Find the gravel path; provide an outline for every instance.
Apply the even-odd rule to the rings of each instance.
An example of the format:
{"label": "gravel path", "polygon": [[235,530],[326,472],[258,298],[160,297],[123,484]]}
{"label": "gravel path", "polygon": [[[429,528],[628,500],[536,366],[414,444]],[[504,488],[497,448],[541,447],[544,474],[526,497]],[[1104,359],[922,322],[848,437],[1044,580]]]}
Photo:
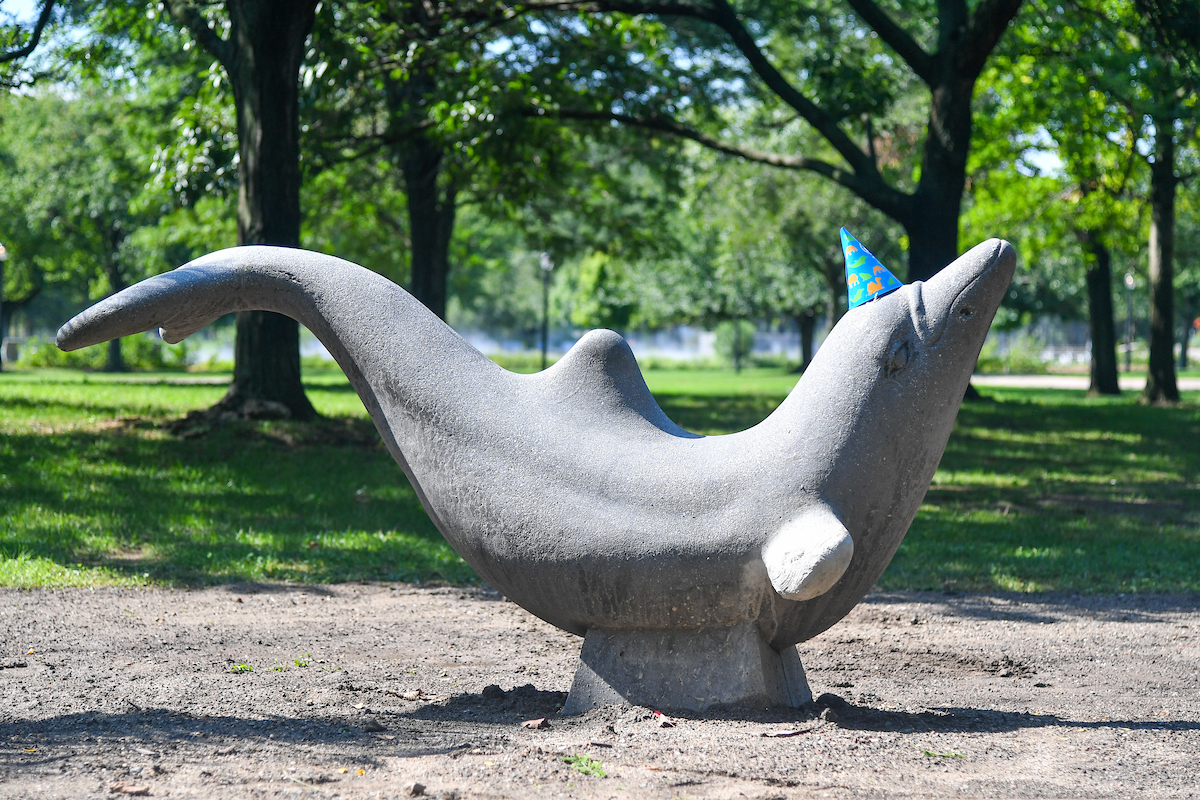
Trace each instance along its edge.
{"label": "gravel path", "polygon": [[[646,708],[610,708],[573,718],[557,718],[581,643],[487,591],[400,585],[298,586],[256,585],[190,591],[136,590],[0,591],[0,798],[118,797],[122,791],[177,798],[314,797],[368,798],[409,796],[415,781],[436,797],[924,797],[1200,797],[1200,597],[1102,597],[873,594],[839,625],[801,648],[815,694],[828,693],[820,707],[802,711],[739,711],[680,717],[669,728]],[[544,716],[550,727],[530,730],[520,723]]]}

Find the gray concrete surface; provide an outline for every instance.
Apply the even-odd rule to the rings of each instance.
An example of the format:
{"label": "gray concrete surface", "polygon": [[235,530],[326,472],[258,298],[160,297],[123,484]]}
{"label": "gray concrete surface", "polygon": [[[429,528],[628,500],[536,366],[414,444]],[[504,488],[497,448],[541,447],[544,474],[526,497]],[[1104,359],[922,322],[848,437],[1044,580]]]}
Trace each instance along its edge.
{"label": "gray concrete surface", "polygon": [[[70,350],[160,326],[165,340],[176,342],[232,310],[263,309],[296,317],[324,343],[350,378],[395,460],[404,470],[438,529],[480,576],[531,613],[569,632],[722,630],[753,623],[768,646],[778,652],[828,629],[854,607],[886,568],[921,504],[946,443],[989,324],[1011,279],[1016,258],[1008,243],[995,240],[980,244],[925,284],[916,283],[846,313],[787,400],[764,422],[742,433],[704,438],[672,423],[653,400],[625,340],[611,331],[591,331],[555,366],[534,376],[509,373],[488,360],[400,287],[350,262],[301,250],[250,246],[221,251],[131,287],[97,304],[62,326],[57,343]],[[682,690],[653,698],[657,707],[704,709],[708,693]],[[617,694],[679,684],[655,678],[632,683],[618,670],[600,677]],[[760,654],[751,648],[708,654],[710,661],[746,660],[737,669],[762,672]],[[644,674],[676,670],[679,664],[647,647]],[[749,695],[722,702],[758,702],[754,688]]]}

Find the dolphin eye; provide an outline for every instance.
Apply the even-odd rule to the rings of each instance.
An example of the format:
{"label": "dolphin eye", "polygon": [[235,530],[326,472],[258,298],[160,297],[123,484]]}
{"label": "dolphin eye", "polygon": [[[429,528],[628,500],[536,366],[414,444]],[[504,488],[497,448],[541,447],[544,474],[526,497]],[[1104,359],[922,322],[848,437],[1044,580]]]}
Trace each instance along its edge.
{"label": "dolphin eye", "polygon": [[905,338],[896,343],[893,347],[888,357],[886,365],[887,376],[891,377],[906,368],[912,359],[912,346],[909,338]]}

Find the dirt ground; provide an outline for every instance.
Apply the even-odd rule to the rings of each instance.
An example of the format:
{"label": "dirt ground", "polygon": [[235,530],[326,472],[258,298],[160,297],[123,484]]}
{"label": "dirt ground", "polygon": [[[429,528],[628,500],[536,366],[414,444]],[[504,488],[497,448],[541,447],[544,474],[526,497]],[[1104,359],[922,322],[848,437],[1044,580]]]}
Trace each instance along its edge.
{"label": "dirt ground", "polygon": [[[552,628],[489,591],[400,585],[302,586],[242,585],[196,591],[130,590],[0,591],[0,798],[121,796],[122,791],[177,798],[389,798],[423,794],[444,798],[535,797],[847,797],[976,796],[1003,797],[1200,797],[1200,597],[1109,597],[874,594],[836,627],[800,648],[818,705],[805,710],[677,715],[669,728],[647,708],[608,708],[570,719],[555,715],[569,686],[581,640]],[[550,727],[530,730],[520,723],[544,716]]]}

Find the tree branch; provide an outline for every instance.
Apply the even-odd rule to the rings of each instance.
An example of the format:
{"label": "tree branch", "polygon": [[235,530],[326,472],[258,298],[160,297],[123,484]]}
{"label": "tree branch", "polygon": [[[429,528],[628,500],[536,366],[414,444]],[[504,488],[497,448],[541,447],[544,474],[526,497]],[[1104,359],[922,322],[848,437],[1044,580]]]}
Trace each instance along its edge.
{"label": "tree branch", "polygon": [[830,143],[849,164],[863,183],[879,178],[876,168],[869,158],[827,113],[792,85],[771,63],[726,0],[714,0],[714,12],[709,21],[725,30],[741,53],[746,57],[754,71],[772,91],[791,106]]}
{"label": "tree branch", "polygon": [[24,58],[33,52],[36,48],[43,32],[50,20],[56,0],[46,0],[29,40],[25,45],[15,50],[0,54],[0,64]]}
{"label": "tree branch", "polygon": [[552,111],[537,107],[524,112],[529,116],[600,122],[616,122],[623,125],[657,131],[688,139],[716,151],[748,160],[781,168],[814,172],[830,179],[849,189],[880,210],[890,214],[901,213],[899,208],[907,196],[881,184],[867,183],[857,174],[820,159],[765,151],[715,138],[687,126],[669,117],[658,115],[640,117],[614,112],[577,109],[560,109]]}
{"label": "tree branch", "polygon": [[924,51],[918,43],[884,11],[871,0],[846,0],[857,15],[875,31],[885,43],[895,51],[926,84],[932,85],[936,80],[934,58]]}
{"label": "tree branch", "polygon": [[1022,4],[1023,0],[982,0],[973,13],[957,49],[960,54],[959,63],[968,76],[976,78],[982,71],[986,61]]}
{"label": "tree branch", "polygon": [[677,0],[594,0],[573,3],[563,0],[559,2],[545,2],[543,8],[552,5],[559,9],[571,8],[596,11],[606,11],[636,15],[681,16],[705,21],[723,29],[749,63],[755,74],[782,100],[794,109],[832,145],[858,175],[861,182],[883,185],[868,155],[845,133],[834,119],[793,85],[775,68],[726,0],[712,0],[707,4]]}
{"label": "tree branch", "polygon": [[187,0],[167,0],[166,6],[169,14],[179,24],[188,30],[191,34],[204,49],[219,61],[228,74],[233,72],[234,56],[232,45],[213,30],[195,5]]}

